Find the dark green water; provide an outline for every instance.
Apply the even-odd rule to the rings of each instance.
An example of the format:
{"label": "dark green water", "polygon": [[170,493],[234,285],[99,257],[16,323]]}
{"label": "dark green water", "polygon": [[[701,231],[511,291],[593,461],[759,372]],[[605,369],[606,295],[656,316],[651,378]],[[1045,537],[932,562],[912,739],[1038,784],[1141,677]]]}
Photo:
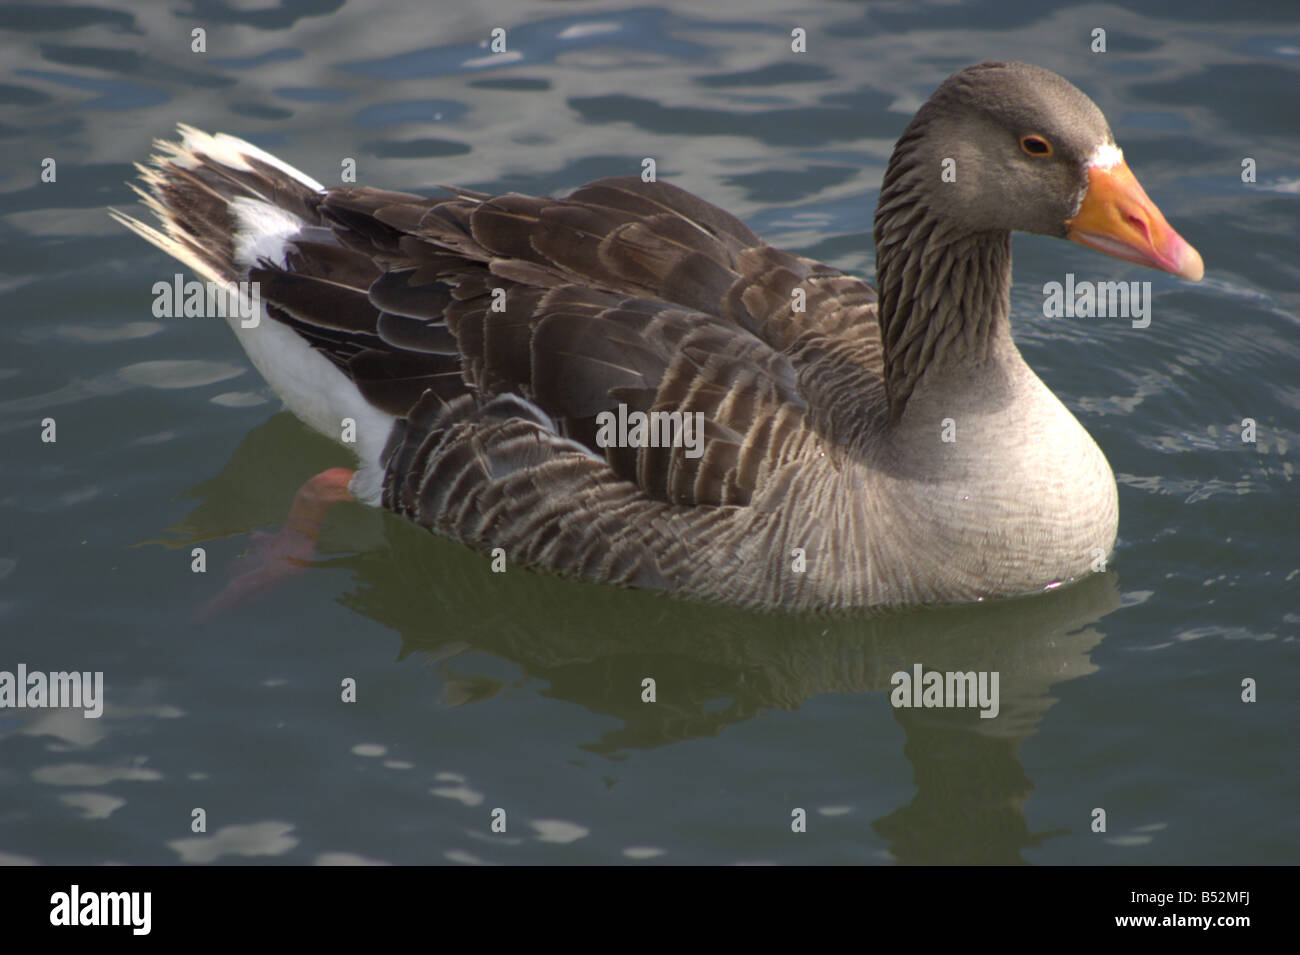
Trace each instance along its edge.
{"label": "dark green water", "polygon": [[[578,3],[331,4],[290,1],[274,8],[206,2],[201,16],[170,3],[0,8],[0,669],[104,671],[105,714],[0,709],[0,862],[785,863],[1294,863],[1300,860],[1296,731],[1300,723],[1297,481],[1300,333],[1300,24],[1294,3],[1153,3],[1142,13],[1065,3],[801,4],[796,18],[779,2],[637,6]],[[221,321],[153,318],[151,286],[180,268],[108,220],[105,207],[135,204],[123,181],[177,121],[246,137],[327,183],[353,157],[361,183],[419,191],[439,182],[554,194],[656,157],[659,175],[734,211],[772,242],[871,275],[870,221],[889,148],[915,108],[950,71],[987,58],[1030,60],[1063,73],[1099,102],[1144,189],[1205,259],[1207,280],[1196,286],[1047,238],[1017,237],[1012,320],[1025,357],[1099,441],[1120,481],[1121,529],[1114,567],[1078,586],[1019,601],[869,619],[763,616],[513,572],[497,575],[476,555],[356,504],[331,511],[319,563],[258,599],[196,626],[192,614],[221,588],[258,530],[274,531],[302,480],[350,458],[283,412]],[[928,669],[999,671],[1001,714],[890,708],[890,675],[919,661]],[[1043,317],[1041,287],[1067,275],[1152,281],[1152,323]],[[506,28],[509,57],[489,59],[492,28]],[[190,547],[207,547],[209,573],[190,573]],[[807,30],[809,53],[790,52],[792,28]],[[1107,29],[1108,52],[1088,51],[1093,28]],[[658,703],[640,702],[643,678],[657,680]],[[193,27],[207,28],[207,53],[191,52]],[[207,835],[189,831],[194,808],[206,810]],[[40,441],[45,417],[57,420],[57,443]],[[790,832],[795,808],[807,810],[807,833]],[[57,181],[39,181],[44,158],[56,159]],[[493,809],[506,810],[507,832],[490,832]],[[357,702],[339,700],[345,678],[357,680]],[[1093,809],[1106,810],[1107,832],[1090,831]],[[1241,182],[1244,157],[1256,160],[1257,182]],[[1257,681],[1258,702],[1241,702],[1246,678]],[[1256,443],[1241,441],[1243,418],[1256,421]]]}

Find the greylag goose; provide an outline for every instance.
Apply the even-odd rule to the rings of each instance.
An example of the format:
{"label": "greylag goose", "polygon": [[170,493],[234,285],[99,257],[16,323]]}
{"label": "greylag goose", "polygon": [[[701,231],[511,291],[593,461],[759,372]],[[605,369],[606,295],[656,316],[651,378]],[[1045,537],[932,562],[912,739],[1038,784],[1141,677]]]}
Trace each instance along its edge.
{"label": "greylag goose", "polygon": [[214,283],[241,283],[246,302],[260,295],[261,321],[229,320],[253,364],[299,419],[350,447],[361,464],[345,474],[351,494],[507,563],[753,607],[810,610],[969,601],[1034,592],[1096,571],[1112,551],[1117,531],[1117,485],[1094,440],[1021,358],[1008,325],[1012,229],[1060,237],[1195,281],[1203,276],[1201,257],[1171,228],[1131,174],[1100,110],[1068,81],[1041,67],[1009,62],[978,64],[949,77],[920,109],[892,151],[875,216],[876,285],[766,244],[738,219],[671,184],[626,177],[594,181],[562,199],[452,190],[438,198],[352,186],[327,187],[245,141],[181,126],[179,142],[161,142],[138,191],[163,228],[114,213],[123,224]]}

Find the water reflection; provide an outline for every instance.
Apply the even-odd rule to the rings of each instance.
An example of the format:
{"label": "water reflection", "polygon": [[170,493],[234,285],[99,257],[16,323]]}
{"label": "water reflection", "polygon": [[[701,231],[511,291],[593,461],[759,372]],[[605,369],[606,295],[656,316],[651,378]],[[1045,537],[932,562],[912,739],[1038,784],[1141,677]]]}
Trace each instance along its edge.
{"label": "water reflection", "polygon": [[[339,601],[401,635],[403,657],[414,653],[438,661],[445,706],[490,700],[502,688],[497,678],[448,666],[450,659],[473,650],[509,661],[546,685],[545,695],[618,720],[618,727],[577,745],[605,757],[710,737],[771,710],[792,710],[825,693],[882,694],[877,719],[856,729],[859,734],[881,734],[890,718],[902,727],[916,791],[910,802],[872,823],[900,862],[1013,862],[1049,834],[1031,834],[1022,808],[1033,788],[1017,752],[1055,701],[1052,687],[1095,671],[1088,655],[1103,637],[1096,622],[1121,604],[1115,575],[1111,572],[1049,594],[1020,600],[882,616],[803,616],[759,614],[561,579],[520,569],[494,575],[488,562],[385,513],[346,505],[333,514],[325,546],[360,552],[328,558],[329,566],[351,568],[355,579]],[[271,511],[291,498],[299,480],[339,460],[338,452],[282,412],[247,435],[221,473],[193,490],[202,502],[178,529],[180,547],[239,533],[283,518]],[[938,671],[998,671],[1001,709],[995,719],[981,719],[975,709],[894,709],[887,704],[892,674],[917,664]],[[657,703],[642,703],[642,680],[656,680]]]}

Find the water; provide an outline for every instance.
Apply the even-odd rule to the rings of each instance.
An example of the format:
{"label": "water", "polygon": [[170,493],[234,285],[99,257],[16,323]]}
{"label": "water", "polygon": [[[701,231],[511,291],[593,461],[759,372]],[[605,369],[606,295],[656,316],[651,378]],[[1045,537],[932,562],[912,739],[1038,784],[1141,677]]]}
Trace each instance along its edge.
{"label": "water", "polygon": [[[1296,806],[1298,528],[1296,502],[1300,28],[1293,4],[1157,3],[1141,14],[1067,3],[805,4],[657,4],[315,4],[212,3],[177,14],[174,3],[0,8],[0,131],[5,157],[0,177],[0,669],[103,670],[107,708],[99,721],[65,710],[0,710],[0,862],[777,863],[1293,863],[1300,859]],[[327,182],[352,158],[362,183],[416,191],[446,181],[481,189],[560,193],[598,176],[636,172],[648,155],[664,177],[733,211],[771,241],[870,276],[870,218],[892,141],[936,84],[959,67],[986,58],[1026,59],[1063,72],[1102,106],[1145,189],[1206,260],[1207,280],[1196,286],[1040,237],[1017,237],[1012,320],[1024,355],[1099,441],[1120,480],[1121,532],[1114,567],[1081,585],[1023,601],[877,617],[770,617],[516,572],[494,575],[483,558],[356,504],[331,511],[319,563],[258,599],[198,626],[190,618],[239,566],[255,532],[278,528],[299,483],[349,457],[282,411],[221,322],[153,318],[151,286],[179,268],[108,220],[105,206],[131,207],[130,166],[178,121],[244,136]],[[928,669],[999,671],[1001,715],[890,708],[890,675],[919,661]],[[1152,281],[1153,322],[1044,318],[1041,287],[1065,277]],[[510,52],[494,60],[485,42],[501,26]],[[1108,53],[1088,52],[1096,26],[1108,30]],[[790,52],[792,28],[807,30],[809,53]],[[189,571],[196,545],[207,548],[208,574]],[[190,52],[193,27],[206,27],[207,53]],[[1257,680],[1258,703],[1242,703],[1242,680]],[[657,703],[640,702],[644,678],[657,680]],[[57,420],[57,443],[39,440],[45,417]],[[1256,160],[1257,182],[1241,182],[1242,158]],[[795,808],[808,813],[807,833],[790,832]],[[55,183],[38,179],[45,157],[57,161]],[[1090,831],[1094,808],[1107,811],[1106,833]],[[190,831],[195,808],[206,810],[206,835]],[[1242,442],[1242,419],[1255,419],[1257,442]],[[356,680],[356,703],[341,702],[343,680]],[[505,810],[506,833],[491,832],[492,810]]]}

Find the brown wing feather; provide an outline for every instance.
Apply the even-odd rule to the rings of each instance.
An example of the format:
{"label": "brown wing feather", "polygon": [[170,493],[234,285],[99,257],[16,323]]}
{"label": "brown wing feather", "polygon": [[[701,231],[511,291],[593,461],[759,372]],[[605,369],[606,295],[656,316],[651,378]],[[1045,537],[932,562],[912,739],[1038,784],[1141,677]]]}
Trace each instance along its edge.
{"label": "brown wing feather", "polygon": [[[584,449],[653,499],[674,504],[710,505],[748,504],[764,481],[787,465],[861,430],[865,409],[853,405],[879,386],[879,349],[871,287],[817,263],[765,246],[740,220],[674,186],[625,177],[592,182],[565,199],[459,192],[440,198],[356,187],[334,189],[293,206],[319,224],[302,231],[283,269],[266,261],[251,271],[274,318],[291,325],[349,374],[369,401],[420,428],[414,411],[428,390],[439,409],[466,395],[484,406],[499,396],[518,395],[540,411],[563,446]],[[599,416],[622,406],[629,412],[699,414],[703,420],[703,453],[684,447],[601,447]],[[400,462],[427,470],[420,484],[432,489],[430,475],[465,465],[426,445],[423,456]],[[414,497],[417,509],[452,506],[446,487]]]}

